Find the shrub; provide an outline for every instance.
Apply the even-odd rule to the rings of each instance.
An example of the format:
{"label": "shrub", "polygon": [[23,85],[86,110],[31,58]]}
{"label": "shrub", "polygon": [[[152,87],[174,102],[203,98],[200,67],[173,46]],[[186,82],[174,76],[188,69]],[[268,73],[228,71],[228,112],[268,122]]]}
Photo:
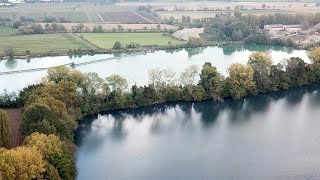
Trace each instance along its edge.
{"label": "shrub", "polygon": [[121,49],[121,43],[118,41],[117,40],[114,44],[113,49]]}

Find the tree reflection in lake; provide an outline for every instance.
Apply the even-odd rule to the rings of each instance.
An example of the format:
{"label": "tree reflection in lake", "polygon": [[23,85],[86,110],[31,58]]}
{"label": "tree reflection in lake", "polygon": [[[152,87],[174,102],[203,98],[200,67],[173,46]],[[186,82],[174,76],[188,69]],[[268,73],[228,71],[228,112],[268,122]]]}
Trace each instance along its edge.
{"label": "tree reflection in lake", "polygon": [[320,164],[320,144],[318,140],[320,136],[318,129],[320,122],[318,117],[320,106],[320,86],[313,86],[249,97],[240,101],[227,100],[221,104],[210,101],[200,102],[170,103],[120,111],[108,112],[98,116],[88,117],[82,121],[77,132],[76,141],[78,146],[77,161],[79,172],[78,179],[144,179],[198,179],[202,177],[238,177],[261,179],[271,174],[275,177],[295,177],[299,175],[313,175],[320,178],[318,168]]}

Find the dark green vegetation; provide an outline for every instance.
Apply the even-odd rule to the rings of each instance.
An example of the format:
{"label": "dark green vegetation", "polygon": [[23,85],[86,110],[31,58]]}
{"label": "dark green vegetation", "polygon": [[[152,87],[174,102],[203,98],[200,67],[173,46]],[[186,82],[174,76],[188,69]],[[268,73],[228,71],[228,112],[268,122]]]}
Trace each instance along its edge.
{"label": "dark green vegetation", "polygon": [[9,121],[6,111],[0,109],[0,147],[9,147],[10,136]]}
{"label": "dark green vegetation", "polygon": [[[188,17],[183,17],[181,26],[190,27],[205,27],[205,34],[204,38],[207,40],[216,42],[219,41],[244,41],[249,44],[255,43],[258,44],[265,44],[286,45],[290,46],[287,41],[270,40],[269,34],[263,30],[265,25],[274,24],[302,24],[304,30],[319,23],[320,21],[320,13],[310,14],[298,14],[280,13],[265,15],[243,15],[240,11],[236,10],[233,15],[229,13],[225,13],[217,14],[216,17],[211,18],[193,19],[193,20]],[[168,20],[174,22],[174,19]]]}

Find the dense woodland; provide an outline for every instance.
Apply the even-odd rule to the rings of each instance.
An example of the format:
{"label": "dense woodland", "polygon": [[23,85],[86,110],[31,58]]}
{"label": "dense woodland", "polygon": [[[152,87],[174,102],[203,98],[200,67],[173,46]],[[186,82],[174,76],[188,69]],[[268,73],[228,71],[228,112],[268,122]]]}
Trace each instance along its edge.
{"label": "dense woodland", "polygon": [[[80,120],[85,116],[103,111],[128,108],[133,108],[171,101],[197,101],[210,100],[221,102],[227,98],[240,99],[245,97],[264,93],[320,83],[320,48],[315,48],[308,54],[313,63],[307,64],[301,59],[294,56],[282,63],[273,64],[270,54],[266,52],[253,52],[247,64],[232,64],[228,70],[229,75],[225,77],[210,63],[205,63],[199,73],[197,66],[190,66],[177,77],[176,73],[169,69],[150,69],[149,74],[150,85],[142,86],[133,85],[129,90],[127,80],[119,75],[113,75],[104,79],[100,77],[95,73],[83,73],[63,66],[47,70],[48,74],[41,84],[27,87],[21,91],[19,95],[9,94],[0,97],[1,107],[10,107],[14,106],[23,108],[23,120],[20,129],[24,138],[23,145],[14,149],[0,149],[0,179],[12,180],[17,179],[75,179],[76,173],[74,154],[75,149],[73,143],[74,133]],[[4,111],[0,111],[1,134],[0,143],[1,147],[8,147],[9,131],[8,118]],[[195,84],[196,79],[200,80]]]}

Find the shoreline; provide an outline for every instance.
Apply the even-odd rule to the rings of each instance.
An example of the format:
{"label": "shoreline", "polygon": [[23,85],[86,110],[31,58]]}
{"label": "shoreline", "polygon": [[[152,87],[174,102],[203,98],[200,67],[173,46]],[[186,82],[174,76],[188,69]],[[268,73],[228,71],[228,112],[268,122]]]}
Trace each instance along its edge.
{"label": "shoreline", "polygon": [[245,43],[243,42],[239,42],[230,41],[226,42],[207,42],[202,45],[191,45],[187,44],[177,45],[172,45],[171,47],[165,46],[159,46],[155,45],[151,46],[144,46],[137,48],[132,48],[128,49],[126,48],[117,50],[113,49],[107,49],[87,50],[83,50],[79,53],[67,54],[69,53],[54,53],[50,54],[46,53],[41,54],[25,55],[15,55],[11,57],[9,56],[1,56],[0,54],[0,60],[20,59],[24,59],[26,60],[34,58],[54,57],[69,56],[75,56],[79,55],[83,56],[87,55],[104,54],[125,53],[139,53],[144,52],[146,53],[153,52],[161,50],[175,50],[185,48],[207,47],[213,46],[232,45],[245,45]]}

